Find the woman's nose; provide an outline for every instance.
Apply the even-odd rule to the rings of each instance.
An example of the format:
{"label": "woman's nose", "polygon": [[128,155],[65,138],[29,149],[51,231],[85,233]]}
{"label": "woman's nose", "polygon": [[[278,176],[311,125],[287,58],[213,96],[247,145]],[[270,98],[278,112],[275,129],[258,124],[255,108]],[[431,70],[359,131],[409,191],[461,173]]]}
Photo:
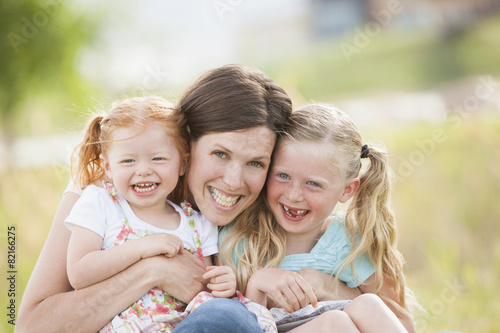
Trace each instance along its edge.
{"label": "woman's nose", "polygon": [[235,163],[230,163],[226,168],[224,172],[223,179],[223,181],[231,191],[241,188],[243,185],[242,169],[241,166]]}

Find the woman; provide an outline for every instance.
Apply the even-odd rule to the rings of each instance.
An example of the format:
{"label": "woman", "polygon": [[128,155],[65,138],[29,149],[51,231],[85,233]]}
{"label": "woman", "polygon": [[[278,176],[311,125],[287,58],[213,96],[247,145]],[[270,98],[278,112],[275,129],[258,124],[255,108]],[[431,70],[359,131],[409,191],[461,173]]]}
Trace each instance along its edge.
{"label": "woman", "polygon": [[[283,89],[261,72],[248,70],[239,66],[229,65],[210,71],[198,79],[182,96],[179,106],[187,116],[191,142],[191,160],[187,182],[192,196],[191,201],[213,224],[226,225],[253,203],[259,195],[264,185],[277,135],[282,131],[291,113],[292,108],[291,101]],[[153,287],[158,287],[184,302],[188,302],[207,285],[201,276],[206,272],[202,264],[186,253],[170,258],[159,256],[142,260],[111,278],[93,286],[79,290],[72,290],[66,272],[66,253],[70,233],[62,223],[79,197],[78,191],[69,191],[64,194],[54,220],[48,237],[25,291],[21,304],[16,328],[17,332],[97,331],[113,317]],[[203,327],[208,331],[242,331],[256,331],[258,327],[255,317],[242,306],[226,306],[227,298],[210,301],[211,307],[200,307],[191,320],[185,320],[187,326],[177,329],[188,331],[194,327],[199,317],[203,317]],[[223,311],[223,321],[211,314]],[[212,329],[206,319],[212,319]]]}

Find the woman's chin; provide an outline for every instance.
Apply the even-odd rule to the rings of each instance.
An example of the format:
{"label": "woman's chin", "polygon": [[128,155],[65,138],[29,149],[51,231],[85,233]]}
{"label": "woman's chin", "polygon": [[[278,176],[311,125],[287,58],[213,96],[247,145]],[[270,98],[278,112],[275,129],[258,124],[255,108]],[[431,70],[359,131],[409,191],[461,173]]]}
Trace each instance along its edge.
{"label": "woman's chin", "polygon": [[205,203],[205,207],[198,207],[205,217],[213,224],[220,226],[226,225],[230,223],[246,208],[245,204],[245,200],[240,200],[234,205],[229,207],[220,205],[212,198]]}

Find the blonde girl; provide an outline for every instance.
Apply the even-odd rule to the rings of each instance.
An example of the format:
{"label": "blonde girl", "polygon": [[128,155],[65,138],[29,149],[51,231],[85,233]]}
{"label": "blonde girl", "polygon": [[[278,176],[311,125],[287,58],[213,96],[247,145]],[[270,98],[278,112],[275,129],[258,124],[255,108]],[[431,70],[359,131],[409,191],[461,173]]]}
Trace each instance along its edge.
{"label": "blonde girl", "polygon": [[[217,227],[209,222],[200,214],[192,210],[186,202],[180,204],[184,181],[178,181],[184,174],[188,163],[189,139],[183,116],[168,102],[162,98],[153,96],[141,98],[131,98],[115,103],[107,113],[93,118],[86,129],[84,141],[79,145],[75,183],[88,185],[64,222],[72,232],[68,247],[67,268],[70,283],[76,289],[81,289],[105,280],[127,268],[142,259],[160,255],[172,257],[186,250],[193,253],[208,266],[204,278],[217,277],[217,283],[209,284],[214,296],[227,297],[235,293],[235,276],[228,267],[213,267],[210,257],[217,252]],[[186,305],[155,287],[117,316],[100,331],[106,332],[171,331],[187,314]],[[104,178],[108,180],[103,186],[95,183]]]}
{"label": "blonde girl", "polygon": [[[342,331],[415,331],[415,326],[407,305],[415,300],[406,287],[403,272],[403,258],[397,247],[397,232],[395,218],[389,203],[391,171],[387,163],[387,155],[383,149],[365,144],[355,125],[344,113],[330,106],[314,104],[292,112],[291,123],[276,150],[267,184],[267,200],[262,200],[253,212],[244,213],[240,216],[246,223],[237,222],[226,232],[219,235],[225,239],[219,253],[220,261],[236,270],[239,288],[246,291],[246,296],[265,305],[267,294],[281,307],[290,312],[306,306],[308,300],[314,304],[327,299],[320,287],[311,284],[299,275],[291,272],[310,267],[334,275],[336,282],[341,281],[351,288],[358,288],[363,294],[346,307],[343,315],[331,311],[304,325],[296,330],[316,329],[327,324]],[[346,212],[335,214],[330,225],[322,229],[338,202],[344,203],[352,199]],[[362,160],[368,160],[366,168],[362,168]],[[379,323],[373,318],[385,318]]]}

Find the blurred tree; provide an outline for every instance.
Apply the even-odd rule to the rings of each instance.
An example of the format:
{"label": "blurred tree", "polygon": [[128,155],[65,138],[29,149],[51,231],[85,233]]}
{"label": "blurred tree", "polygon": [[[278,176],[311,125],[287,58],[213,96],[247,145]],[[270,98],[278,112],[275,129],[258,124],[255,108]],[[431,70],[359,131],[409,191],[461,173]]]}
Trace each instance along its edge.
{"label": "blurred tree", "polygon": [[81,101],[86,86],[79,73],[75,64],[82,46],[92,41],[96,26],[95,19],[86,14],[78,14],[63,0],[48,0],[44,1],[34,0],[5,0],[0,3],[0,29],[2,36],[0,43],[0,130],[3,134],[3,141],[11,141],[16,128],[23,126],[15,123],[20,121],[15,114],[20,112],[23,105],[39,104],[37,99],[42,96],[49,96],[49,100],[56,100],[61,106],[61,101],[76,103]]}

